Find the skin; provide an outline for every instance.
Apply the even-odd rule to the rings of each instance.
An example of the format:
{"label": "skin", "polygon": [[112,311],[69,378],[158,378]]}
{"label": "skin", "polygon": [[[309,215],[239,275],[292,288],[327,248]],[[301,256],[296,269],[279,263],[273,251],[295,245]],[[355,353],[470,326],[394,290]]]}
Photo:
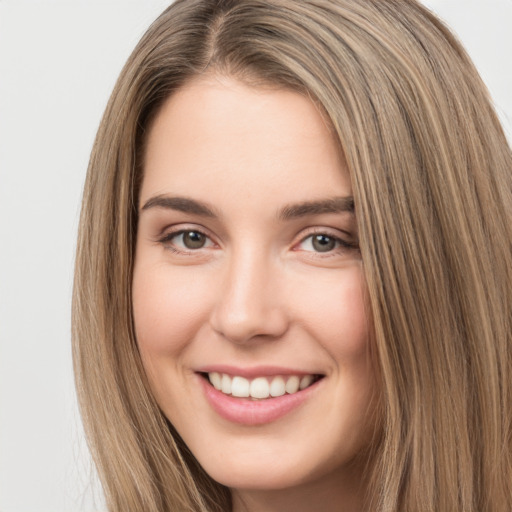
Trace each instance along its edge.
{"label": "skin", "polygon": [[[235,511],[339,510],[362,511],[365,478],[358,457],[370,443],[374,376],[369,356],[369,330],[362,265],[357,243],[357,224],[353,211],[315,212],[284,219],[279,214],[286,205],[352,196],[350,177],[332,132],[313,102],[298,93],[276,88],[256,89],[228,77],[210,76],[192,81],[167,100],[150,127],[145,157],[133,284],[133,304],[137,339],[145,370],[158,403],[206,471],[219,482],[232,489]],[[256,426],[240,425],[220,417],[206,400],[197,369],[214,363],[246,368],[271,364],[324,376],[301,406],[275,421]],[[184,197],[208,204],[215,217],[180,210],[153,198]],[[204,246],[190,249],[180,229],[204,233]],[[327,235],[330,249],[321,253],[313,243],[311,233]]]}

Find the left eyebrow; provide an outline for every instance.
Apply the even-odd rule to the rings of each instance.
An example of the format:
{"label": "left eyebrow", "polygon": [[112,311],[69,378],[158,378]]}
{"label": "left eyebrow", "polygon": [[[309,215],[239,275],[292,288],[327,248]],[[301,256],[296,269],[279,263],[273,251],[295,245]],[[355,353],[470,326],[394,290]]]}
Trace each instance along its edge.
{"label": "left eyebrow", "polygon": [[285,221],[311,215],[317,215],[331,213],[349,213],[354,214],[354,200],[352,196],[346,196],[344,197],[336,197],[323,200],[313,201],[309,201],[288,205],[281,210],[278,216],[280,220]]}

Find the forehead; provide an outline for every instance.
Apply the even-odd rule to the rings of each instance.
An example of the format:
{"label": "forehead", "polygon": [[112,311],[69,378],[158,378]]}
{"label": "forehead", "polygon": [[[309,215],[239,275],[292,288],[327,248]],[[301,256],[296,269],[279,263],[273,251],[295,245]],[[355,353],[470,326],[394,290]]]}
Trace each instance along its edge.
{"label": "forehead", "polygon": [[217,190],[225,200],[235,191],[239,197],[264,197],[279,191],[293,201],[306,201],[317,196],[350,195],[350,180],[339,145],[323,115],[312,101],[299,93],[284,89],[254,88],[228,77],[209,77],[194,80],[173,94],[163,105],[150,127],[146,147],[141,201],[152,195],[166,193],[190,195],[191,190],[207,199]]}

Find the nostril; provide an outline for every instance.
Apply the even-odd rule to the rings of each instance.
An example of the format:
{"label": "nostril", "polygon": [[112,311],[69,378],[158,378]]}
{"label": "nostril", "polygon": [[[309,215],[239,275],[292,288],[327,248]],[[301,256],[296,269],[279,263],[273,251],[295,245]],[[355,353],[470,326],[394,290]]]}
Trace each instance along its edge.
{"label": "nostril", "polygon": [[215,332],[224,338],[236,344],[241,344],[252,342],[273,341],[283,336],[286,332],[288,328],[288,321],[284,312],[276,309],[272,311],[267,311],[254,309],[249,312],[232,310],[228,312],[216,311],[212,316],[211,325]]}

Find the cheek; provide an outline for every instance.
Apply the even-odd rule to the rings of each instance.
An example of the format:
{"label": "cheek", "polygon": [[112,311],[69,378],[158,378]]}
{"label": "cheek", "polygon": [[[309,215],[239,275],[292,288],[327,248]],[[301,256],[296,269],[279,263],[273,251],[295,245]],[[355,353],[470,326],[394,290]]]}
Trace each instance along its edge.
{"label": "cheek", "polygon": [[313,337],[317,339],[338,363],[348,364],[358,361],[365,362],[368,351],[370,316],[367,303],[363,272],[360,264],[355,264],[332,276],[328,276],[309,283],[307,292],[303,293],[300,306],[306,327]]}
{"label": "cheek", "polygon": [[133,311],[137,341],[143,355],[153,357],[174,355],[179,353],[189,342],[201,326],[205,317],[208,299],[205,288],[201,280],[188,273],[172,273],[169,268],[159,265],[153,267],[141,265],[135,265],[132,290],[133,296]]}
{"label": "cheek", "polygon": [[204,324],[208,300],[203,280],[198,278],[191,272],[177,272],[164,263],[146,261],[142,259],[135,264],[132,288],[133,312],[136,338],[143,365],[155,398],[168,417],[172,417],[172,409],[177,397],[170,399],[172,393],[184,394],[185,371],[184,360],[188,349]]}

